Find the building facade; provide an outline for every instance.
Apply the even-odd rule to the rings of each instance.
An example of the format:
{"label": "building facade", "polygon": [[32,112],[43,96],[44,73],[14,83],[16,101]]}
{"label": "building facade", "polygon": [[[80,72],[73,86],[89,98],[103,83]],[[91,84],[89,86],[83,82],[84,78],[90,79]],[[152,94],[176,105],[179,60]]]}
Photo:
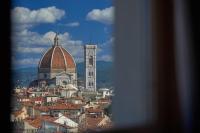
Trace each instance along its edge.
{"label": "building facade", "polygon": [[84,50],[85,67],[85,89],[89,91],[96,91],[96,52],[97,46],[95,45],[85,45]]}

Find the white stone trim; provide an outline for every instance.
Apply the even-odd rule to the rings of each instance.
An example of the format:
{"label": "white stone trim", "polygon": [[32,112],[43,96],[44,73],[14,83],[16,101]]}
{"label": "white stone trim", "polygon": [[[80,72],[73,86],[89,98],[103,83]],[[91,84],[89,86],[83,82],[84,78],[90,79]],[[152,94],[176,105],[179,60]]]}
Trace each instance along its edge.
{"label": "white stone trim", "polygon": [[[75,84],[77,88],[77,72],[76,63],[72,55],[63,47],[61,45],[61,49],[62,47],[65,51],[66,50],[66,51],[71,57],[75,65],[75,73],[74,71],[75,75],[75,79],[74,79],[76,83]],[[64,55],[64,57],[65,57],[65,56]]]}
{"label": "white stone trim", "polygon": [[64,58],[65,66],[65,71],[67,71],[67,64],[65,56],[61,46],[59,47],[61,51]]}
{"label": "white stone trim", "polygon": [[[65,48],[61,46],[63,48],[64,48],[71,57],[75,65],[75,68],[76,68],[76,63],[73,57]],[[76,69],[75,69],[75,70],[76,70]]]}
{"label": "white stone trim", "polygon": [[[55,46],[54,45],[52,54],[51,58],[50,71],[51,74],[52,65],[52,62],[55,49],[57,46]],[[51,75],[50,76],[51,78]]]}

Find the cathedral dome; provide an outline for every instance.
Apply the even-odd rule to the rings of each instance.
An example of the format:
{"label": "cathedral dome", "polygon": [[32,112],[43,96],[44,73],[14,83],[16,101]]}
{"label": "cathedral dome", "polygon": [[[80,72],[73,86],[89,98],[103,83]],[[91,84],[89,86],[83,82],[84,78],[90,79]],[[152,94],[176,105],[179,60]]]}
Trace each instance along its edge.
{"label": "cathedral dome", "polygon": [[74,60],[71,54],[65,49],[60,45],[58,45],[58,38],[56,34],[56,37],[54,39],[54,45],[48,50],[47,51],[43,56],[40,61],[38,66],[39,70],[47,70],[51,71],[55,70],[60,71],[75,70],[76,65]]}

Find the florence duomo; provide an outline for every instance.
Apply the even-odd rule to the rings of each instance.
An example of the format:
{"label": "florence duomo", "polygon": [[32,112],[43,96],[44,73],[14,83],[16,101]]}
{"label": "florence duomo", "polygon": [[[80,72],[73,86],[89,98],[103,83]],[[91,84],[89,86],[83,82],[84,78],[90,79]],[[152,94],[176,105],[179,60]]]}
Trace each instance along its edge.
{"label": "florence duomo", "polygon": [[79,1],[82,6],[80,7],[72,0],[59,2],[55,1],[54,5],[48,0],[39,4],[34,1],[23,1],[15,0],[11,11],[13,24],[12,35],[13,46],[12,50],[13,54],[12,59],[13,82],[12,97],[10,120],[13,126],[13,132],[35,133],[62,132],[79,133],[93,131],[99,131],[112,128],[114,124],[112,120],[112,113],[111,109],[114,90],[112,79],[112,63],[113,65],[112,49],[114,37],[112,36],[113,12],[114,8],[111,1],[105,0],[105,2],[92,2],[88,5],[81,1]]}
{"label": "florence duomo", "polygon": [[[77,84],[77,76],[76,63],[72,55],[64,48],[63,48],[61,44],[59,44],[59,37],[57,33],[54,38],[54,43],[51,48],[48,49],[45,53],[40,60],[38,64],[38,79],[30,83],[29,87],[40,87],[40,88],[51,85],[56,86],[60,86],[62,87],[68,84],[70,84],[74,86],[74,87],[78,87]],[[96,91],[96,50],[97,46],[95,45],[85,45],[84,47],[85,77],[84,89],[87,90],[92,91]]]}
{"label": "florence duomo", "polygon": [[71,54],[64,48],[59,44],[59,41],[58,34],[56,34],[54,39],[54,43],[51,48],[48,49],[42,57],[39,62],[38,67],[38,77],[37,84],[35,85],[44,86],[52,84],[56,86],[63,86],[65,82],[65,84],[71,84],[76,87],[77,87],[77,75],[76,64]]}

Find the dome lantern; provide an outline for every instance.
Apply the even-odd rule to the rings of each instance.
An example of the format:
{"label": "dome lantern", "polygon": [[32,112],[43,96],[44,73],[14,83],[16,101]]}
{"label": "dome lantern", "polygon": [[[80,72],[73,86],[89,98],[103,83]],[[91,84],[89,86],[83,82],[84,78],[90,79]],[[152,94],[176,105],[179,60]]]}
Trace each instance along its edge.
{"label": "dome lantern", "polygon": [[57,32],[54,38],[54,46],[58,46],[58,35]]}

